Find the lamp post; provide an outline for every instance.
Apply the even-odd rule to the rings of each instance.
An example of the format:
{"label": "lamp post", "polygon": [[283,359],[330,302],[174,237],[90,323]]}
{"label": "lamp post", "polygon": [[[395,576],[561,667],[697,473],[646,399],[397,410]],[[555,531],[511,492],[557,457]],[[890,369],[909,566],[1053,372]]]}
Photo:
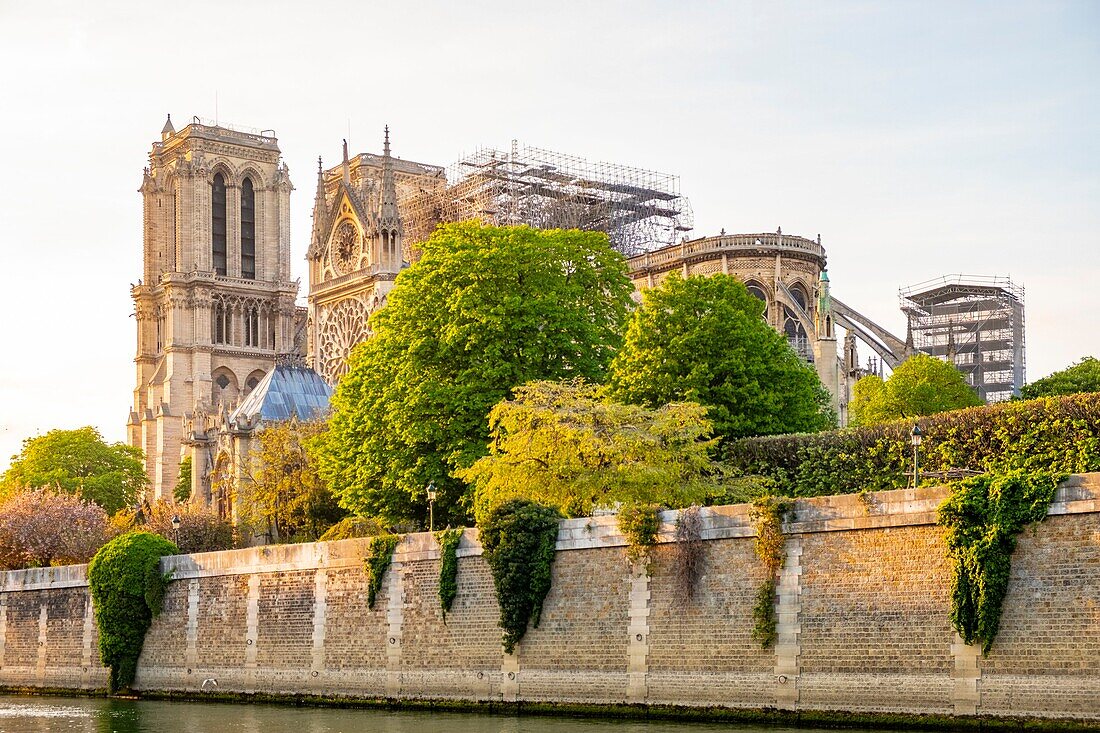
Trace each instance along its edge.
{"label": "lamp post", "polygon": [[434,502],[437,496],[437,492],[433,482],[430,482],[427,488],[427,494],[429,502],[429,530],[430,532],[434,531]]}
{"label": "lamp post", "polygon": [[921,443],[923,434],[918,424],[915,423],[910,433],[913,452],[913,488],[919,487],[919,447]]}
{"label": "lamp post", "polygon": [[171,519],[171,523],[174,531],[174,541],[178,548],[178,536],[181,520],[178,514],[174,514]]}

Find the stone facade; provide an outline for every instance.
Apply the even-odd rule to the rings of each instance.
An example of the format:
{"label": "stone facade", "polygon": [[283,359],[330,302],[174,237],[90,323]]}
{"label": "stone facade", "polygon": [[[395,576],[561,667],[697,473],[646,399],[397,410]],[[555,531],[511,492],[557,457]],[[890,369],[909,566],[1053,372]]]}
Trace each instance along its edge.
{"label": "stone facade", "polygon": [[[145,452],[150,499],[170,498],[176,484],[189,421],[197,414],[214,414],[233,405],[271,370],[277,353],[292,353],[303,317],[295,306],[298,285],[290,280],[289,196],[293,187],[273,133],[248,133],[195,121],[177,132],[169,120],[151,151],[140,191],[144,199],[144,276],[132,289],[137,327],[136,384],[128,426],[128,441]],[[192,470],[196,483],[214,467],[201,465]]]}
{"label": "stone facade", "polygon": [[[627,563],[614,516],[563,521],[551,586],[539,628],[531,628],[513,655],[502,654],[493,584],[474,531],[468,529],[459,548],[458,596],[444,620],[438,600],[439,551],[430,533],[407,535],[398,547],[373,610],[367,608],[366,540],[270,547],[164,558],[162,568],[173,573],[163,611],[147,634],[136,687],[199,694],[204,679],[217,678],[219,691],[486,701],[542,701],[604,704],[635,703],[856,712],[1053,717],[1100,720],[1100,473],[1072,478],[1060,488],[1046,520],[1020,535],[999,635],[988,657],[959,642],[948,623],[950,571],[935,511],[947,491],[935,488],[800,500],[784,527],[786,559],[777,590],[778,644],[765,650],[751,640],[752,609],[763,572],[752,548],[753,530],[746,505],[703,509],[704,571],[694,601],[678,597],[672,579],[675,511],[662,514],[662,531],[648,575]],[[95,652],[95,630],[82,565],[0,573],[0,686],[102,688],[107,678]]]}
{"label": "stone facade", "polygon": [[371,313],[383,306],[397,274],[415,257],[405,240],[403,211],[410,199],[446,184],[443,168],[393,158],[390,153],[389,132],[386,128],[382,155],[360,154],[349,160],[346,140],[344,144],[343,164],[326,172],[318,159],[318,177],[313,216],[313,235],[307,257],[309,264],[309,328],[308,363],[333,385],[346,370],[346,359],[351,349],[369,336],[368,319]]}

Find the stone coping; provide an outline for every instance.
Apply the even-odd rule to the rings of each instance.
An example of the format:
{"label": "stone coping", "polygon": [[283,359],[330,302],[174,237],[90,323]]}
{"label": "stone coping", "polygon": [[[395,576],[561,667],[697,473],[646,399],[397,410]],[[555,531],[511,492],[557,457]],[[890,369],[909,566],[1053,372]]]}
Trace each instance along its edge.
{"label": "stone coping", "polygon": [[[819,497],[794,500],[794,507],[783,527],[784,533],[795,534],[936,524],[936,509],[948,493],[946,486]],[[368,538],[329,542],[263,546],[243,549],[163,557],[162,567],[174,580],[233,575],[361,567],[370,542]],[[565,551],[626,546],[627,542],[618,530],[616,514],[563,520],[560,524],[556,550]],[[0,593],[86,586],[86,564],[0,572]],[[1100,512],[1100,472],[1070,476],[1058,489],[1047,515],[1057,515]],[[749,515],[751,504],[702,507],[703,540],[751,537],[755,535]],[[439,547],[431,533],[423,532],[405,535],[393,556],[396,563],[439,558]],[[466,529],[457,551],[459,557],[482,555],[476,529]],[[661,512],[660,543],[673,542],[678,510]]]}

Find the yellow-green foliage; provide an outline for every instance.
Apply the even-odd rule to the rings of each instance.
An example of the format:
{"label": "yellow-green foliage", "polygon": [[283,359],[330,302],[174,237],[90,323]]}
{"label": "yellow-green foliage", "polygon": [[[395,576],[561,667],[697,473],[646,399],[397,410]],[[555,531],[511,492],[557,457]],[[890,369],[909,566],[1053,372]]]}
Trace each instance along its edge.
{"label": "yellow-green foliage", "polygon": [[849,418],[851,426],[870,425],[900,419],[909,419],[983,404],[974,389],[968,385],[963,375],[954,365],[920,352],[909,358],[896,369],[885,382],[875,375],[865,377],[857,382],[849,409]]}
{"label": "yellow-green foliage", "polygon": [[128,687],[133,681],[144,638],[154,616],[160,612],[168,578],[159,571],[159,561],[162,556],[178,554],[176,546],[158,535],[147,532],[133,532],[116,538],[102,547],[88,565],[88,577],[99,633],[98,639],[101,662],[110,669],[109,691],[114,692]]}
{"label": "yellow-green foliage", "polygon": [[[918,420],[925,437],[919,451],[926,484],[937,470],[961,469],[999,473],[1019,468],[1034,472],[1077,473],[1100,470],[1100,392],[1006,403],[943,413]],[[724,452],[728,468],[737,475],[762,477],[775,492],[790,496],[814,496],[905,488],[912,467],[911,420],[885,424],[816,434],[743,439],[726,445]]]}
{"label": "yellow-green foliage", "polygon": [[765,566],[767,576],[759,588],[753,612],[754,624],[751,637],[765,648],[771,647],[777,639],[777,618],[775,608],[775,598],[778,574],[784,564],[784,535],[782,531],[782,521],[790,507],[788,503],[773,497],[759,497],[754,502],[749,514],[757,534],[754,545],[756,553]]}
{"label": "yellow-green foliage", "polygon": [[659,512],[661,508],[659,504],[635,503],[622,505],[618,513],[618,528],[627,540],[627,557],[633,562],[648,560],[650,551],[657,543],[660,524]]}
{"label": "yellow-green foliage", "polygon": [[692,403],[674,404],[655,409],[609,402],[600,397],[599,387],[579,380],[567,382],[534,381],[516,389],[514,399],[502,401],[489,413],[490,453],[468,468],[455,473],[475,487],[475,514],[481,522],[494,508],[511,499],[525,497],[556,508],[568,516],[588,515],[595,507],[626,503],[656,503],[675,508],[700,502],[709,494],[714,493],[720,466],[709,458],[711,427],[702,406]]}
{"label": "yellow-green foliage", "polygon": [[1021,469],[999,475],[987,475],[966,479],[953,485],[951,494],[939,507],[939,523],[947,528],[946,538],[950,555],[954,561],[951,621],[965,643],[981,642],[984,652],[988,652],[996,636],[1011,569],[1011,557],[1016,545],[1016,536],[1029,523],[1042,521],[1046,516],[1061,477],[1047,472],[1029,473]]}

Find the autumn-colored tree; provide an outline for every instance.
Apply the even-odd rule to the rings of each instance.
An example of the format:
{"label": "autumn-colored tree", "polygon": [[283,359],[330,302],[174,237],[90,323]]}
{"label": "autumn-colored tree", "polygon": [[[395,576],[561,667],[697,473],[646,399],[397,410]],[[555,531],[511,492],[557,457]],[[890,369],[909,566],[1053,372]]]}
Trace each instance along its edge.
{"label": "autumn-colored tree", "polygon": [[967,383],[964,376],[954,365],[926,354],[918,353],[899,365],[885,382],[873,375],[862,378],[855,385],[853,399],[849,406],[849,424],[854,427],[928,415],[983,404],[976,392]]}
{"label": "autumn-colored tree", "polygon": [[344,507],[359,515],[378,517],[391,524],[407,520],[427,524],[427,486],[433,482],[439,494],[434,506],[436,524],[466,522],[470,508],[466,486],[453,474],[486,453],[488,412],[517,386],[531,380],[582,377],[601,382],[620,342],[632,291],[624,258],[614,250],[603,233],[486,226],[465,222],[439,227],[423,245],[422,258],[399,275],[385,305],[371,317],[372,337],[357,347],[332,399],[331,427],[318,449],[321,470]]}
{"label": "autumn-colored tree", "polygon": [[346,516],[317,470],[316,462],[306,448],[307,443],[317,439],[325,430],[325,423],[319,420],[305,421],[292,420],[267,423],[257,433],[250,457],[250,463],[253,469],[239,488],[241,522],[260,532],[270,532],[273,540],[278,542],[315,541],[330,527]]}
{"label": "autumn-colored tree", "polygon": [[674,272],[658,287],[644,291],[642,306],[633,315],[624,346],[611,366],[608,392],[616,400],[655,407],[677,401],[698,402],[706,407],[716,435],[726,438],[822,430],[835,424],[829,396],[812,366],[804,362],[783,337],[762,320],[764,304],[750,293],[738,279],[725,275],[681,277]]}
{"label": "autumn-colored tree", "polygon": [[107,444],[96,428],[89,426],[73,430],[52,430],[44,435],[24,440],[20,454],[13,456],[11,466],[0,478],[0,495],[24,488],[52,487],[94,502],[110,513],[134,504],[147,482],[140,449],[121,443]]}
{"label": "autumn-colored tree", "polygon": [[[124,510],[111,517],[111,525],[119,532],[141,530],[157,534],[178,546],[181,552],[190,553],[226,550],[235,547],[234,527],[218,515],[217,511],[194,502],[180,503],[165,500],[142,504],[139,510]],[[173,518],[179,518],[179,530],[173,526]]]}
{"label": "autumn-colored tree", "polygon": [[69,493],[46,488],[13,492],[0,502],[0,570],[87,562],[111,536],[107,515],[101,507]]}
{"label": "autumn-colored tree", "polygon": [[600,387],[579,380],[568,382],[533,381],[516,389],[514,399],[502,401],[489,413],[490,453],[456,474],[475,487],[475,512],[479,523],[499,506],[512,499],[525,498],[576,516],[590,514],[594,508],[624,503],[648,503],[677,508],[700,502],[709,494],[716,493],[720,466],[709,458],[711,425],[702,406],[692,403],[669,404],[656,409],[615,403],[600,397]]}

